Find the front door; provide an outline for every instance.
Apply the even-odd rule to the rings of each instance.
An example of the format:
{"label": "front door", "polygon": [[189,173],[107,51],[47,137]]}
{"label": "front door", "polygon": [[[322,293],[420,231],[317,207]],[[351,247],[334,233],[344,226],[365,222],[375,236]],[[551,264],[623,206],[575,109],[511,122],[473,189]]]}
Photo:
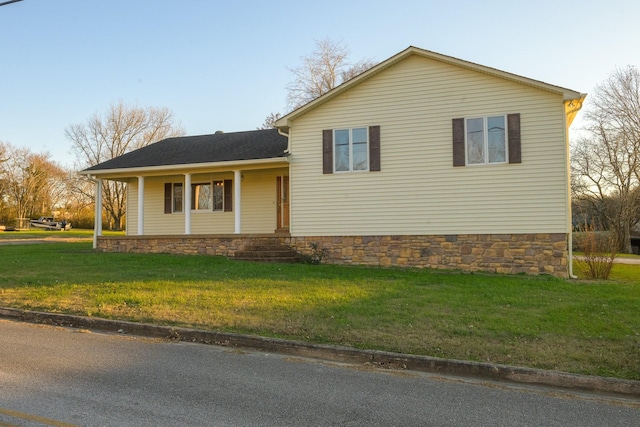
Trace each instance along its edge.
{"label": "front door", "polygon": [[277,230],[289,230],[289,176],[277,176]]}

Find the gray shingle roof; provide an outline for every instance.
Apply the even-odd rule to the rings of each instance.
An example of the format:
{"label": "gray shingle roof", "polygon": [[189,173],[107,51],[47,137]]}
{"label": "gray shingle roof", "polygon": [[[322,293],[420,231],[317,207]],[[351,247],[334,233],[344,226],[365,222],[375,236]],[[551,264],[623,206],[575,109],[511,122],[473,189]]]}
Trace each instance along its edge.
{"label": "gray shingle roof", "polygon": [[125,154],[86,169],[83,171],[97,171],[132,168],[220,162],[277,158],[286,156],[285,151],[287,147],[287,137],[280,135],[276,129],[263,130],[180,137],[168,138],[131,152]]}

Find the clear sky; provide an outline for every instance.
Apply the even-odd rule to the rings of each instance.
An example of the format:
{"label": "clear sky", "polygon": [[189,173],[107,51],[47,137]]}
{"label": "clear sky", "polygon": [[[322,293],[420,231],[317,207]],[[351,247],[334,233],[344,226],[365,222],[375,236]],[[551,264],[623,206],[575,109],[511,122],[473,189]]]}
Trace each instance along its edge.
{"label": "clear sky", "polygon": [[348,46],[352,61],[366,58],[380,62],[412,45],[582,92],[590,92],[617,67],[640,66],[640,0],[517,0],[421,1],[399,0],[338,1],[146,0],[26,0],[0,7],[0,140],[38,152],[49,151],[57,162],[71,167],[74,158],[64,132],[72,124],[83,123],[95,113],[103,114],[112,103],[169,108],[189,135],[250,130],[259,127],[270,112],[286,111],[286,86],[293,78],[289,69],[300,65],[300,58],[313,52],[316,40],[328,38]]}

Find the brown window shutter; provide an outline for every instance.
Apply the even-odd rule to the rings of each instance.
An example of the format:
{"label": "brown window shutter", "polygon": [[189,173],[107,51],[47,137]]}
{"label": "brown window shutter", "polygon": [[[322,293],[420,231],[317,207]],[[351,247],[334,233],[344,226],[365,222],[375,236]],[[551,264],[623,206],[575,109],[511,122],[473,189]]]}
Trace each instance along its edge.
{"label": "brown window shutter", "polygon": [[223,184],[224,194],[224,212],[231,212],[233,209],[232,201],[233,187],[232,183],[233,184],[232,180],[224,180]]}
{"label": "brown window shutter", "polygon": [[164,213],[167,214],[171,214],[172,212],[172,183],[165,183],[164,186]]}
{"label": "brown window shutter", "polygon": [[323,155],[323,174],[333,174],[333,132],[330,128],[329,130],[322,130]]}
{"label": "brown window shutter", "polygon": [[508,137],[509,163],[521,163],[521,143],[520,120],[520,113],[516,113],[507,115]]}
{"label": "brown window shutter", "polygon": [[465,133],[464,118],[452,119],[453,146],[453,166],[456,167],[461,166],[465,166]]}
{"label": "brown window shutter", "polygon": [[380,126],[369,126],[369,171],[381,171],[380,152]]}

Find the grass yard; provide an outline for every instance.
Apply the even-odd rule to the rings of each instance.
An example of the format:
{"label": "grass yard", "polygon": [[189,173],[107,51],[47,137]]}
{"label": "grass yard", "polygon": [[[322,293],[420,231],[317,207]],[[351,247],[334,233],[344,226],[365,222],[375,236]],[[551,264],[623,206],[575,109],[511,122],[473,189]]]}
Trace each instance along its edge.
{"label": "grass yard", "polygon": [[[91,241],[24,245],[0,245],[0,302],[2,306],[253,334],[433,356],[560,370],[569,372],[640,380],[640,265],[615,265],[612,280],[605,282],[570,281],[548,277],[512,276],[411,269],[390,269],[321,265],[261,264],[227,260],[221,257],[156,254],[97,254],[91,248]],[[0,233],[0,244],[7,233]]]}

